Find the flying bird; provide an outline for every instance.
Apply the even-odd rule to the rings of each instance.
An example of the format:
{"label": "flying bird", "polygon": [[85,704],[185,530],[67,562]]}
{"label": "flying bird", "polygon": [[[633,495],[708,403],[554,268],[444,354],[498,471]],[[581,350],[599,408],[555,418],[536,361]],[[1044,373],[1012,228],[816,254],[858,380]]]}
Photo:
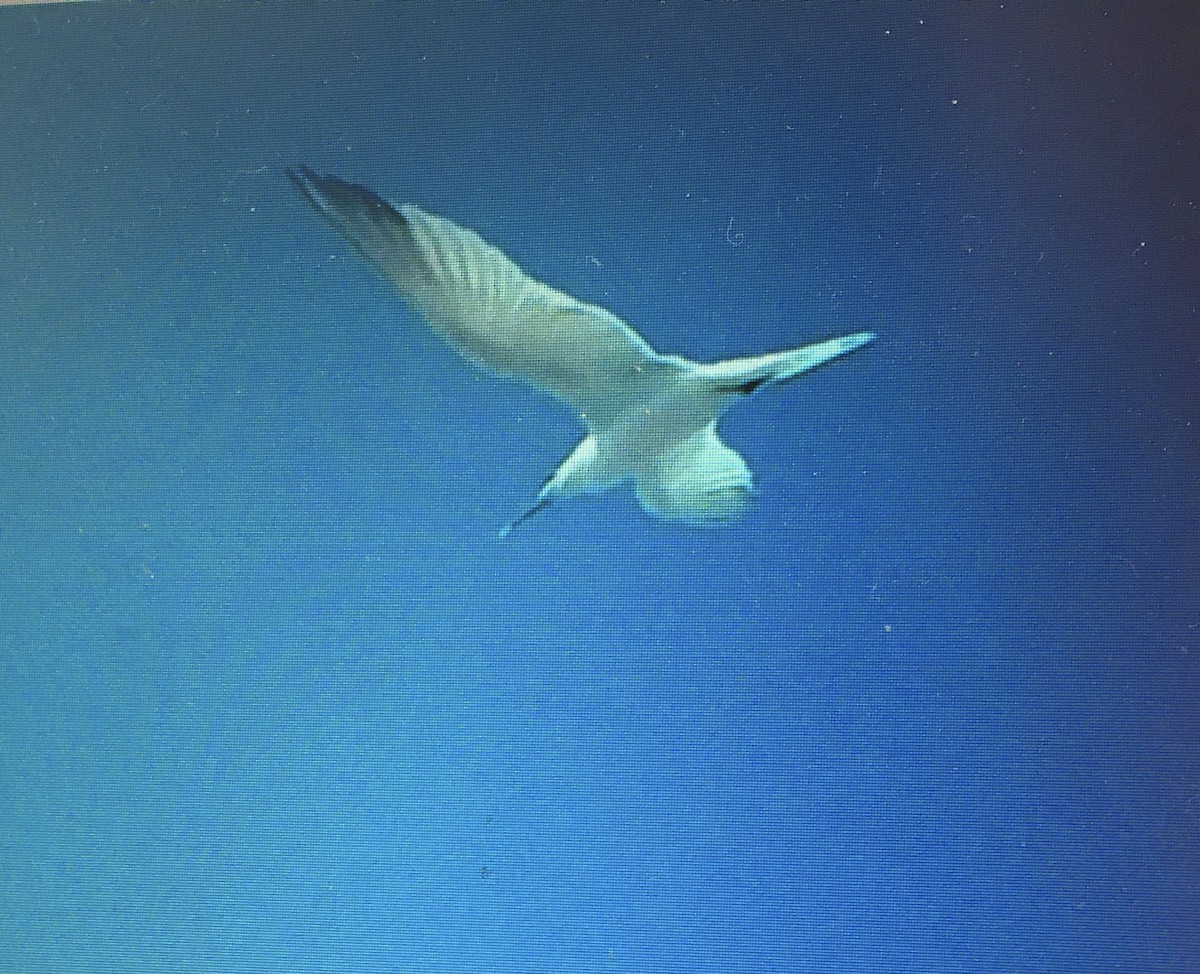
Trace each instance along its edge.
{"label": "flying bird", "polygon": [[601,491],[632,481],[642,508],[661,518],[708,526],[735,519],[748,508],[754,479],[743,457],[720,440],[715,425],[727,408],[765,386],[783,383],[874,340],[873,332],[859,332],[783,351],[704,364],[657,352],[625,322],[604,308],[578,300],[527,275],[506,255],[472,231],[410,204],[392,205],[367,188],[302,166],[286,173],[303,195],[424,317],[431,327],[466,359],[492,373],[522,380],[577,409],[587,429],[586,435],[544,483],[532,506],[501,531],[501,537],[556,500]]}

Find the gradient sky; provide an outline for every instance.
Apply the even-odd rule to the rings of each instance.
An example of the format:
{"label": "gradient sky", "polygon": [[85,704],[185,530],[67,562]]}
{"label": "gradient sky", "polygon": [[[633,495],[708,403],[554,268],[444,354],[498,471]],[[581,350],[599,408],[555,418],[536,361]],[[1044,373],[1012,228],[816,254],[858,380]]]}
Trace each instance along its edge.
{"label": "gradient sky", "polygon": [[[1187,3],[746,4],[742,5],[78,4],[11,8],[0,20],[0,840],[0,971],[400,972],[1195,972],[1200,951],[1200,384],[1200,133],[1195,14]],[[553,401],[463,367],[297,197],[282,171],[301,162],[471,225],[543,279],[622,314],[658,349],[709,360],[873,329],[874,346],[730,413],[722,432],[755,469],[760,496],[742,522],[710,533],[650,521],[623,491],[549,510],[502,544],[495,539],[579,436],[575,418]]]}

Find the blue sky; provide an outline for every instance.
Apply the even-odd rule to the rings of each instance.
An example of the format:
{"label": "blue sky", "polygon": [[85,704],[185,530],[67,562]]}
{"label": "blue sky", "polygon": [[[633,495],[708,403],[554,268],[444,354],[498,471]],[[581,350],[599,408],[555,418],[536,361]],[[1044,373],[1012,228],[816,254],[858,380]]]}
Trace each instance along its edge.
{"label": "blue sky", "polygon": [[[1197,549],[1197,156],[1188,16],[1076,4],[874,5],[78,5],[3,10],[0,350],[0,818],[0,967],[6,970],[583,971],[1193,971],[1196,957],[1200,558]],[[463,367],[307,208],[281,173],[302,162],[471,225],[545,280],[622,314],[659,349],[708,359],[873,329],[872,348],[730,413],[723,430],[757,473],[759,502],[739,524],[709,533],[650,521],[624,493],[564,506],[495,541],[579,434],[561,406]]]}

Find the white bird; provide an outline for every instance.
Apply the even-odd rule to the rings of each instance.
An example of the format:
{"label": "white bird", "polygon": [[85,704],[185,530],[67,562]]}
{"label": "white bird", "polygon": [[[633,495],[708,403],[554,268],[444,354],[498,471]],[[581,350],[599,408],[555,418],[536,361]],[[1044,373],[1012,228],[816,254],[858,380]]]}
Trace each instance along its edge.
{"label": "white bird", "polygon": [[558,498],[601,492],[632,480],[643,509],[659,517],[703,526],[728,521],[745,512],[753,491],[753,477],[743,457],[720,440],[715,425],[727,407],[764,386],[784,382],[873,341],[874,333],[860,332],[780,352],[708,363],[657,353],[633,329],[609,311],[570,296],[528,276],[510,258],[471,231],[410,204],[394,206],[364,187],[302,167],[286,173],[306,198],[420,311],[434,330],[469,361],[493,373],[522,380],[561,399],[580,413],[588,432],[539,490],[535,504],[503,529],[501,537]]}

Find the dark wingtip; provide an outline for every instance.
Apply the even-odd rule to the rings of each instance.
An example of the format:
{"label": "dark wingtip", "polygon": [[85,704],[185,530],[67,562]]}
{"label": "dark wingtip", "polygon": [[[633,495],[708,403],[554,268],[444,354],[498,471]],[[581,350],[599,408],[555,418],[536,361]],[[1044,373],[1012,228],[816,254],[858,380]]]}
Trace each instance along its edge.
{"label": "dark wingtip", "polygon": [[304,186],[308,180],[315,177],[315,173],[306,166],[301,164],[294,168],[286,167],[284,170],[285,175],[295,184],[300,187]]}
{"label": "dark wingtip", "polygon": [[503,528],[499,533],[499,539],[503,540],[507,538],[515,528],[522,524],[538,513],[544,510],[550,503],[552,498],[548,496],[539,498],[533,505]]}
{"label": "dark wingtip", "polygon": [[722,387],[720,391],[745,395],[751,395],[761,387],[770,381],[769,377],[760,377],[743,383]]}
{"label": "dark wingtip", "polygon": [[306,166],[300,165],[295,168],[285,168],[284,172],[287,177],[305,198],[315,205],[317,201],[314,195],[314,185],[318,178],[314,172]]}
{"label": "dark wingtip", "polygon": [[364,186],[329,175],[321,176],[305,165],[299,165],[295,168],[285,168],[285,174],[307,200],[319,210],[326,211],[330,208],[341,209],[355,209],[377,220],[398,221],[403,225],[407,222],[399,211],[376,193]]}

